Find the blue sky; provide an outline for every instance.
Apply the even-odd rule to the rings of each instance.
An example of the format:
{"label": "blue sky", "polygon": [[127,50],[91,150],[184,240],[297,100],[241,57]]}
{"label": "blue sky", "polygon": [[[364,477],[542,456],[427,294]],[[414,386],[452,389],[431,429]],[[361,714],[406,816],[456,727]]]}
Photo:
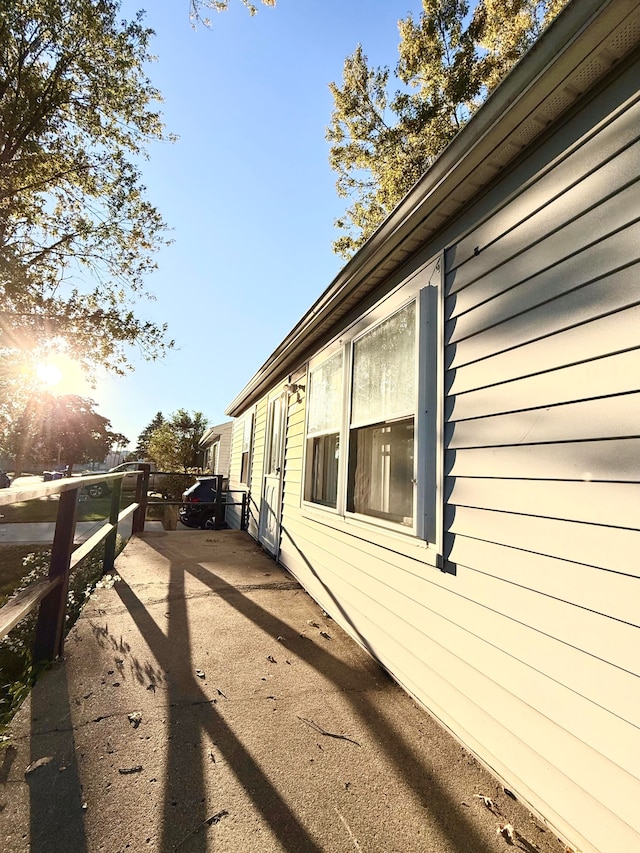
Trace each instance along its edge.
{"label": "blue sky", "polygon": [[[155,144],[142,170],[149,197],[172,228],[173,244],[157,256],[158,269],[147,281],[156,301],[139,305],[138,314],[167,324],[177,346],[162,362],[146,363],[133,352],[135,372],[125,378],[103,378],[90,394],[116,430],[134,440],[159,409],[166,415],[180,408],[203,411],[213,425],[226,419],[223,411],[344,264],[330,249],[337,233],[332,223],[345,207],[335,193],[335,176],[329,166],[325,131],[333,108],[328,82],[341,82],[344,58],[361,42],[371,64],[394,66],[397,58],[397,19],[421,10],[420,0],[279,0],[276,9],[262,7],[252,19],[238,0],[231,0],[230,11],[212,16],[212,29],[190,27],[187,0],[148,0],[146,22],[157,32],[151,47],[159,60],[148,69],[153,82],[164,94],[163,111],[167,128],[181,137],[176,144]],[[143,4],[125,0],[122,13],[130,18]]]}

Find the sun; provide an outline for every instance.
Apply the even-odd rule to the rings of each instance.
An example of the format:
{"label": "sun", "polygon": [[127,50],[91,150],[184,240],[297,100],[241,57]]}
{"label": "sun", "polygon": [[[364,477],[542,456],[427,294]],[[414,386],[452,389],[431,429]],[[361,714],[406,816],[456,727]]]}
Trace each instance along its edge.
{"label": "sun", "polygon": [[72,394],[83,396],[91,392],[91,386],[80,364],[72,359],[65,353],[52,353],[45,360],[38,362],[35,366],[35,375],[43,388],[47,388],[57,395]]}
{"label": "sun", "polygon": [[38,380],[47,386],[51,387],[57,385],[62,380],[62,372],[60,368],[54,364],[50,363],[41,363],[36,366],[36,373]]}

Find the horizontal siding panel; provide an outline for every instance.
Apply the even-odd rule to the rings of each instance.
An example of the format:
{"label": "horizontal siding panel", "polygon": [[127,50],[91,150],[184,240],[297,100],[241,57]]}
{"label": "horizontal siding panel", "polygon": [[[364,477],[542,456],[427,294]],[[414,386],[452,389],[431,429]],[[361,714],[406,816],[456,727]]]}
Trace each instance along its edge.
{"label": "horizontal siding panel", "polygon": [[541,445],[526,445],[515,447],[464,449],[446,452],[445,471],[451,476],[517,479],[640,482],[640,439],[626,439],[624,440],[596,441]]}
{"label": "horizontal siding panel", "polygon": [[[448,373],[449,393],[455,394],[477,389],[481,387],[555,369],[636,348],[638,344],[638,330],[640,326],[640,304],[566,329],[562,315],[551,310],[553,305],[545,306],[547,316],[543,325],[550,335],[536,340],[530,340],[540,335],[540,327],[531,315],[537,312],[529,312],[510,324],[516,346],[511,350],[486,357],[481,360],[459,366]],[[624,300],[628,302],[627,289],[635,300],[639,296],[637,283],[640,278],[640,266],[635,266],[635,276],[627,271],[624,288],[606,286],[607,294],[616,298],[604,303],[608,310],[621,292],[625,290]],[[458,351],[465,348],[463,344],[447,351],[449,355],[453,354],[453,361],[463,361],[466,357],[463,352],[457,359]],[[505,347],[504,326],[500,326],[500,348]],[[585,309],[580,309],[580,322],[584,319]],[[517,343],[524,337],[527,341],[522,344]],[[592,305],[599,305],[597,298]]]}
{"label": "horizontal siding panel", "polygon": [[[384,601],[388,587],[402,592],[410,601],[419,602],[423,610],[420,624],[425,631],[434,620],[447,619],[469,635],[470,644],[480,640],[517,655],[524,664],[543,673],[587,699],[601,706],[625,721],[640,728],[640,681],[637,677],[598,658],[590,657],[570,643],[535,630],[526,623],[527,610],[523,613],[513,611],[500,593],[488,607],[479,604],[466,594],[467,577],[473,572],[461,564],[456,577],[422,565],[422,576],[417,563],[336,531],[327,534],[318,524],[296,521],[293,511],[286,523],[286,534],[283,538],[283,554],[287,555],[287,539],[295,546],[292,555],[300,554],[318,570],[321,564],[329,565],[343,578],[365,590],[376,584]],[[369,559],[363,559],[363,553],[369,554]]]}
{"label": "horizontal siding panel", "polygon": [[562,441],[640,436],[640,393],[609,397],[544,408],[539,408],[461,421],[454,424],[449,436],[448,447],[452,449],[525,443],[529,444]]}
{"label": "horizontal siding panel", "polygon": [[287,462],[294,460],[297,462],[301,462],[303,458],[303,447],[295,447],[291,449],[287,446]]}
{"label": "horizontal siding panel", "polygon": [[481,508],[531,515],[637,529],[640,524],[640,483],[612,483],[581,481],[553,482],[530,480],[458,477],[449,479],[446,486],[447,502],[452,505]]}
{"label": "horizontal siding panel", "polygon": [[288,432],[286,438],[286,444],[287,454],[291,449],[296,451],[304,447],[304,437],[302,433],[293,433]]}
{"label": "horizontal siding panel", "polygon": [[637,626],[640,622],[640,611],[638,604],[640,593],[640,579],[634,577],[556,558],[522,551],[511,547],[457,535],[448,558],[454,563],[492,576],[510,584],[515,584],[547,596],[553,597]]}
{"label": "horizontal siding panel", "polygon": [[[579,726],[587,737],[603,740],[602,725],[609,722],[613,729],[611,740],[618,744],[619,757],[628,763],[636,751],[633,747],[640,742],[637,731],[595,708],[578,697],[572,697],[559,685],[550,685],[544,677],[523,667],[496,648],[491,649],[479,643],[469,643],[450,621],[438,626],[438,641],[414,626],[426,624],[420,606],[389,587],[385,587],[385,596],[375,592],[371,595],[355,589],[348,590],[338,576],[330,577],[327,568],[314,559],[314,564],[324,581],[341,602],[344,610],[350,614],[355,606],[371,620],[371,628],[365,636],[379,639],[381,631],[386,634],[385,640],[376,644],[389,651],[391,637],[400,645],[393,669],[403,675],[417,658],[416,649],[420,650],[422,664],[426,662],[451,684],[465,685],[465,695],[480,705],[503,729],[528,742],[538,753],[568,776],[578,767],[589,763],[596,771],[585,778],[580,777],[580,783],[590,794],[631,824],[640,828],[640,820],[633,794],[640,795],[640,784],[626,771],[614,764],[535,708],[512,693],[510,688],[529,697],[536,705],[546,705],[549,713],[565,715],[566,723],[574,730],[576,722],[563,704],[567,702],[574,712],[579,707],[583,715]],[[495,673],[496,681],[487,677],[487,668]]]}
{"label": "horizontal siding panel", "polygon": [[[625,670],[635,676],[640,675],[640,658],[637,653],[640,637],[640,629],[595,613],[540,594],[480,572],[465,572],[463,587],[465,597],[489,611],[499,611],[521,622],[533,630],[547,635],[603,661]],[[370,591],[371,596],[390,606],[397,595],[396,590],[405,595],[404,599],[398,599],[397,613],[414,625],[424,625],[425,615],[418,589],[410,596],[402,586],[402,577],[397,577],[392,585],[386,578],[383,589],[376,583],[377,589]],[[357,572],[349,573],[348,579],[363,590],[373,582],[370,574]],[[517,657],[522,658],[518,646],[513,641],[508,650]],[[412,604],[420,601],[420,609],[416,610]],[[421,595],[425,594],[424,583],[419,588]],[[640,679],[636,679],[636,686],[640,694]],[[449,613],[454,617],[454,612],[449,608]],[[529,635],[528,642],[533,642]]]}
{"label": "horizontal siding panel", "polygon": [[[594,280],[589,276],[577,275],[576,265],[571,263],[565,273],[574,288],[545,301],[540,299],[537,305],[519,310],[517,301],[508,312],[494,309],[493,303],[482,307],[482,319],[474,312],[447,325],[455,336],[452,367],[458,367],[531,342],[583,324],[590,320],[637,305],[640,300],[637,284],[640,271],[638,262]],[[522,298],[524,289],[530,290],[533,298],[537,297],[536,282],[534,281],[515,289],[514,297]],[[610,352],[622,349],[614,334],[609,340]],[[475,330],[472,335],[462,335],[462,325],[469,330],[472,322]],[[559,271],[547,277],[547,284],[556,275],[561,276]]]}
{"label": "horizontal siding panel", "polygon": [[[450,526],[452,533],[501,544],[531,552],[555,557],[640,577],[640,531],[621,528],[609,528],[576,522],[519,515],[512,513],[465,507],[455,507],[454,518]],[[640,674],[640,656],[634,649],[635,663],[630,663]],[[607,631],[614,630],[608,625]]]}
{"label": "horizontal siding panel", "polygon": [[[585,128],[590,137],[532,183],[514,199],[503,205],[499,211],[484,221],[454,246],[449,259],[452,268],[460,266],[474,257],[475,248],[493,243],[545,206],[549,200],[566,193],[575,184],[579,184],[593,172],[601,168],[607,161],[612,160],[614,164],[626,147],[632,145],[638,138],[638,129],[640,125],[640,103],[637,99],[636,82],[632,81],[629,90],[635,102],[613,119],[608,118],[605,124],[594,133],[591,123]],[[455,279],[455,286],[464,287],[470,280],[459,271]],[[540,158],[544,166],[548,163],[545,148],[533,153],[533,159]],[[516,171],[522,172],[531,168],[528,161]],[[626,79],[631,82],[637,71],[626,73]],[[620,93],[623,83],[622,78],[617,86]],[[577,122],[584,121],[584,116],[577,116]],[[519,185],[527,178],[524,174]],[[518,183],[518,174],[514,178]]]}
{"label": "horizontal siding panel", "polygon": [[282,523],[285,528],[287,526],[288,514],[288,509],[298,509],[300,506],[300,497],[301,489],[297,493],[291,488],[285,490],[283,496],[283,508]]}
{"label": "horizontal siding panel", "polygon": [[289,440],[303,436],[304,432],[304,417],[301,421],[295,422],[290,421],[288,426],[287,435]]}
{"label": "horizontal siding panel", "polygon": [[294,395],[289,399],[288,414],[288,423],[291,425],[297,425],[301,423],[304,423],[306,415],[306,405],[304,397],[301,394],[299,402],[295,395]]}
{"label": "horizontal siding panel", "polygon": [[[638,216],[637,193],[637,180],[640,173],[640,144],[636,143],[618,157],[561,196],[548,203],[517,226],[490,244],[477,244],[479,253],[462,268],[455,271],[456,284],[455,315],[469,311],[480,304],[501,294],[510,286],[509,282],[520,281],[536,273],[543,263],[545,267],[556,264],[585,246],[605,238]],[[502,275],[502,269],[514,269],[518,271]]]}
{"label": "horizontal siding panel", "polygon": [[240,529],[241,525],[241,512],[239,507],[227,507],[225,511],[225,520],[228,525],[233,529]]}
{"label": "horizontal siding panel", "polygon": [[[430,643],[425,643],[425,651],[431,655],[412,662],[412,650],[404,647],[403,638],[388,633],[379,643],[384,644],[383,665],[399,673],[398,680],[508,783],[513,779],[513,788],[577,844],[583,838],[582,849],[591,849],[592,843],[597,849],[622,853],[636,853],[638,838],[636,811],[637,782],[623,779],[614,766],[585,749],[573,748],[570,734],[544,726],[527,708],[504,700],[502,695],[493,695],[480,676],[465,671],[464,661],[448,662],[446,669],[434,665],[435,651]],[[613,779],[621,785],[621,803],[607,787]],[[363,617],[358,624],[363,635],[372,634],[378,626],[369,626]],[[497,719],[492,715],[497,706],[509,715],[509,725],[505,726],[503,713]],[[562,812],[558,813],[551,805],[561,803]],[[576,830],[576,826],[589,837],[589,842]],[[615,838],[615,848],[611,847],[611,838]],[[407,675],[409,661],[412,665]],[[469,697],[479,697],[475,702]]]}
{"label": "horizontal siding panel", "polygon": [[[507,291],[447,323],[447,340],[452,344],[475,335],[516,315],[532,309],[594,279],[608,275],[622,266],[640,260],[640,223],[635,223],[577,254],[567,256],[568,247],[574,247],[575,235],[556,234],[557,245],[551,256],[547,253],[552,249],[545,244],[530,250],[528,259],[521,258],[492,273],[490,277],[499,279],[496,285]],[[640,213],[637,203],[639,189],[635,187],[636,215]]]}
{"label": "horizontal siding panel", "polygon": [[495,385],[459,394],[449,399],[449,420],[456,421],[541,407],[638,391],[638,378],[640,374],[640,348],[630,351],[516,380]]}
{"label": "horizontal siding panel", "polygon": [[293,510],[294,511],[300,507],[300,496],[301,492],[299,484],[289,484],[289,486],[284,488],[282,499],[282,516],[281,520],[283,525],[286,524],[285,517],[288,509],[289,511]]}
{"label": "horizontal siding panel", "polygon": [[[424,610],[419,601],[410,599],[388,585],[378,592],[373,588],[359,589],[331,570],[314,555],[314,565],[320,576],[348,610],[355,606],[363,613],[371,616],[370,597],[379,611],[378,627],[394,635],[407,635],[405,651],[411,651],[418,657],[416,650],[423,649],[425,637],[460,660],[464,661],[493,683],[485,689],[504,689],[532,708],[538,708],[543,717],[571,733],[577,739],[616,763],[618,767],[638,781],[640,746],[640,730],[579,695],[518,659],[517,652],[510,647],[492,645],[470,635],[448,619]],[[424,654],[424,660],[432,661],[435,657]],[[325,555],[326,562],[331,562],[330,555]],[[399,665],[407,671],[404,661]],[[414,639],[408,635],[415,630]],[[396,624],[396,632],[390,625]]]}

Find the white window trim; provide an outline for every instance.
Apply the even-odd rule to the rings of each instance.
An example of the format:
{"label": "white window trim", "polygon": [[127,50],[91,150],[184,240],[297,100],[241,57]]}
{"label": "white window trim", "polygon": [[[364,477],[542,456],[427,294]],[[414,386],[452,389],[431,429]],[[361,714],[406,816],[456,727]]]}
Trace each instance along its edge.
{"label": "white window trim", "polygon": [[[255,423],[255,416],[256,410],[254,405],[242,415],[243,428],[243,433],[240,456],[240,470],[238,483],[248,489],[251,488],[252,473],[254,449]],[[244,455],[244,435],[247,421],[250,422],[248,453],[247,475],[246,480],[242,480],[242,458]]]}
{"label": "white window trim", "polygon": [[[392,543],[408,542],[411,552],[416,547],[434,549],[434,565],[440,565],[443,545],[443,390],[444,314],[443,283],[444,257],[439,255],[423,265],[343,331],[307,364],[307,388],[310,387],[310,372],[332,356],[339,349],[343,349],[343,414],[341,430],[337,504],[335,508],[305,500],[308,435],[308,406],[305,421],[301,507],[305,517],[330,524],[360,537],[374,531],[377,541],[382,534]],[[413,415],[416,440],[414,458],[414,524],[412,528],[364,514],[347,512],[346,505],[350,430],[359,426],[350,422],[353,343],[406,305],[415,300],[417,309],[416,334],[416,404],[413,412],[399,418]]]}
{"label": "white window trim", "polygon": [[307,460],[308,432],[309,406],[305,404],[305,422],[303,446],[303,463],[301,489],[301,503],[304,508],[317,509],[330,514],[342,516],[343,512],[341,501],[344,497],[341,485],[346,473],[344,467],[346,458],[345,449],[343,445],[345,410],[345,391],[348,381],[350,367],[349,348],[342,339],[338,338],[324,348],[320,354],[312,359],[307,365],[306,384],[308,390],[311,386],[310,375],[312,370],[320,366],[339,351],[343,352],[342,366],[343,370],[342,381],[342,394],[343,398],[342,411],[342,421],[339,432],[340,438],[340,453],[338,463],[338,487],[337,506],[333,507],[310,501],[305,499]]}

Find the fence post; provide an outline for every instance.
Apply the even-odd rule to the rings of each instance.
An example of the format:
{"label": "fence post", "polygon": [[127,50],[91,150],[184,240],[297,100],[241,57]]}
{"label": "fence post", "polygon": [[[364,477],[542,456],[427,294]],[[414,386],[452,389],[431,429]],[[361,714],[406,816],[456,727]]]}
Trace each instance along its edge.
{"label": "fence post", "polygon": [[132,535],[144,531],[145,522],[148,498],[150,467],[149,463],[140,463],[139,468],[143,473],[138,477],[136,485],[135,502],[139,504],[138,508],[133,512],[132,527]]}
{"label": "fence post", "polygon": [[219,474],[215,476],[216,480],[215,491],[214,524],[215,529],[220,529],[223,527],[225,519],[225,512],[224,497],[222,488],[223,484],[223,475]]}
{"label": "fence post", "polygon": [[63,654],[65,620],[69,580],[69,570],[76,525],[78,488],[60,493],[59,503],[49,570],[49,580],[62,576],[63,580],[43,599],[39,610],[34,647],[34,661],[51,660]]}
{"label": "fence post", "polygon": [[242,494],[241,521],[241,530],[248,530],[248,496],[247,492],[243,491]]}
{"label": "fence post", "polygon": [[114,529],[107,535],[105,542],[103,565],[103,574],[111,573],[114,569],[117,534],[118,519],[120,508],[122,482],[122,478],[113,481],[109,522],[114,525]]}

